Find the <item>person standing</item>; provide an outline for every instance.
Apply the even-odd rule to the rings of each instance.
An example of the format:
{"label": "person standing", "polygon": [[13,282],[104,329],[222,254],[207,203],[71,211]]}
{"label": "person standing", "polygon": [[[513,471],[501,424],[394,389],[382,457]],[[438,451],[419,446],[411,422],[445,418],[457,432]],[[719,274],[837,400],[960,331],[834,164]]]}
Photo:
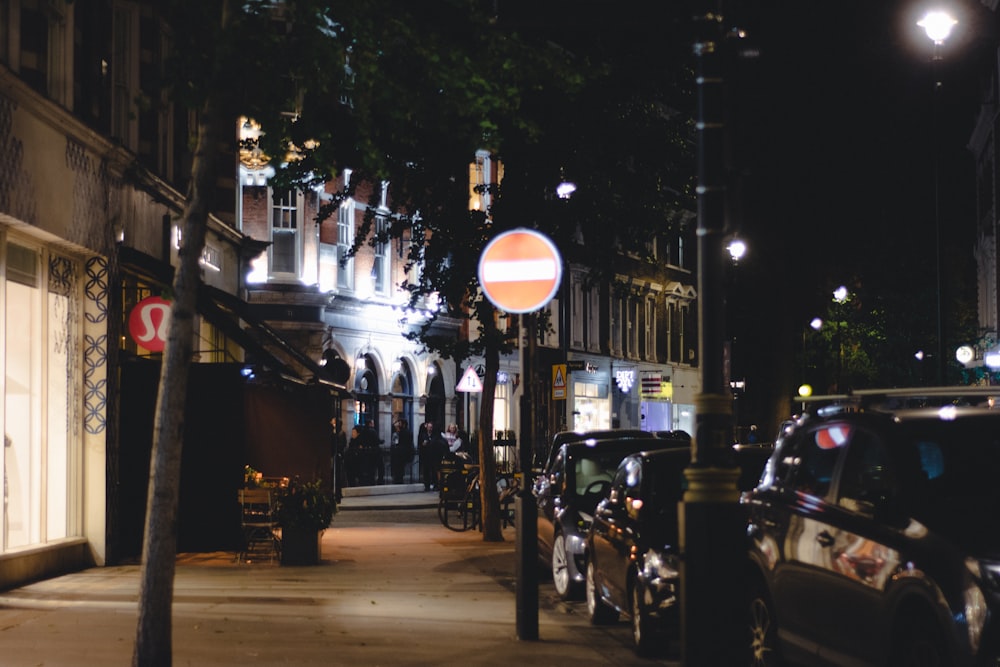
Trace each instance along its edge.
{"label": "person standing", "polygon": [[390,468],[393,484],[404,484],[405,470],[407,465],[413,460],[414,454],[413,435],[409,428],[406,420],[400,419],[393,424],[393,433],[390,448]]}
{"label": "person standing", "polygon": [[[431,490],[436,484],[434,477],[440,457],[440,453],[436,451],[435,442],[435,431],[433,422],[429,421],[424,423],[419,435],[417,445],[419,460],[419,466],[425,491]],[[435,458],[439,459],[436,462],[431,460]]]}
{"label": "person standing", "polygon": [[364,473],[365,449],[365,440],[362,435],[362,427],[357,425],[352,427],[350,439],[345,456],[345,463],[348,486],[355,487],[363,483],[362,477]]}
{"label": "person standing", "polygon": [[347,441],[346,436],[337,417],[332,417],[330,423],[332,428],[331,439],[331,481],[336,503],[342,503],[343,489],[347,484],[347,476],[345,466],[345,456],[347,448]]}

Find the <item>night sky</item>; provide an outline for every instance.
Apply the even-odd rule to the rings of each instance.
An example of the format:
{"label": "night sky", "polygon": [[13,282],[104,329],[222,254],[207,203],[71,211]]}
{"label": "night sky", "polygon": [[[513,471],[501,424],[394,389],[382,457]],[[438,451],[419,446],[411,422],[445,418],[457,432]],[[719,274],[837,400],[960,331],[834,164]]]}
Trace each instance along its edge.
{"label": "night sky", "polygon": [[[960,23],[943,49],[938,66],[943,87],[935,104],[931,42],[916,24],[927,5],[914,2],[846,0],[834,3],[807,3],[784,0],[737,3],[744,14],[733,19],[748,31],[761,55],[742,64],[730,76],[732,99],[734,225],[752,248],[738,271],[743,319],[752,322],[741,346],[753,359],[747,375],[757,377],[756,390],[788,394],[787,380],[775,377],[788,362],[788,351],[808,320],[827,304],[834,287],[854,279],[893,303],[896,291],[934,295],[934,136],[940,138],[940,212],[948,255],[957,258],[966,281],[974,279],[975,173],[968,144],[981,101],[980,73],[995,53],[997,18],[977,1],[950,4]],[[933,298],[924,299],[928,317],[934,318]],[[900,307],[914,307],[911,301],[900,298]]]}

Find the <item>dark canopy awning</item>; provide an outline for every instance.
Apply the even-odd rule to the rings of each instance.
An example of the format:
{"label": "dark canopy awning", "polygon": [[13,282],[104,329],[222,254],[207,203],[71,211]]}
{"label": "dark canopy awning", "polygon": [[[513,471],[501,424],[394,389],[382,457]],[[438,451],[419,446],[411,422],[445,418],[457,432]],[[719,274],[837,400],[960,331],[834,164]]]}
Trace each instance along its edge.
{"label": "dark canopy awning", "polygon": [[[248,304],[238,297],[215,287],[202,283],[199,287],[197,306],[200,315],[234,341],[253,357],[256,363],[288,380],[302,384],[319,383],[343,397],[349,395],[345,386],[334,381],[318,363],[286,340],[277,332],[263,321],[251,316]],[[173,282],[174,267],[140,251],[126,246],[119,246],[119,263],[122,269],[127,270],[154,284],[168,289]],[[269,346],[291,358],[305,369],[304,373],[294,368],[272,352]]]}

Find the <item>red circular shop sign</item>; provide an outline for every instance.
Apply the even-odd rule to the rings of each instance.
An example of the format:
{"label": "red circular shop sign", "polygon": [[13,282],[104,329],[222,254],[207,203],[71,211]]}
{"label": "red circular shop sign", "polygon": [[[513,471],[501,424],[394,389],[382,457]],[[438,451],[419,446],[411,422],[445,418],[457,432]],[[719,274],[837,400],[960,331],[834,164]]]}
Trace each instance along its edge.
{"label": "red circular shop sign", "polygon": [[131,311],[128,321],[128,331],[134,341],[139,345],[152,352],[162,352],[165,346],[169,327],[171,302],[157,296],[151,296],[140,301]]}

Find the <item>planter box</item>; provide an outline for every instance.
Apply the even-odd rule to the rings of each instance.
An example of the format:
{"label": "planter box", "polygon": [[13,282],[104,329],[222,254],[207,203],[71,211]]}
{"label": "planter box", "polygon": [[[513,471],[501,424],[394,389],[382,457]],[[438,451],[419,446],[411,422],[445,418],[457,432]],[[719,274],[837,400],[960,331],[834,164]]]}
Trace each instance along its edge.
{"label": "planter box", "polygon": [[291,528],[283,528],[281,542],[281,564],[290,566],[311,565],[318,565],[320,561],[321,542],[320,537],[323,531]]}

